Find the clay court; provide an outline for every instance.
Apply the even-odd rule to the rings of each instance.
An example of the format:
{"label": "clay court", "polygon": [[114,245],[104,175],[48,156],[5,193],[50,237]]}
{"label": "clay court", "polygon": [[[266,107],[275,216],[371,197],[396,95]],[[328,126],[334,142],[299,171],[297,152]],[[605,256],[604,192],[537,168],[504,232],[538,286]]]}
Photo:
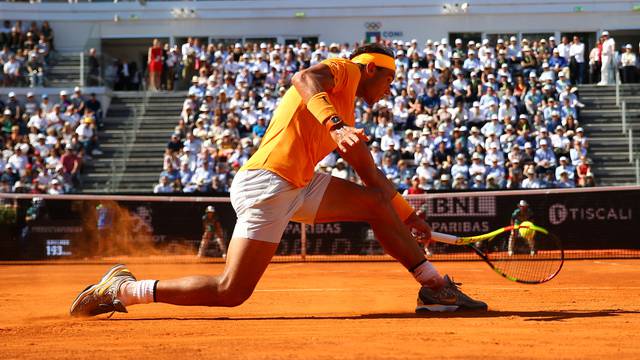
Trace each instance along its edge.
{"label": "clay court", "polygon": [[[640,279],[637,275],[639,260],[567,261],[559,276],[549,283],[535,286],[512,283],[496,275],[483,262],[438,262],[437,267],[463,283],[463,291],[488,303],[491,311],[484,313],[435,313],[417,316],[414,311],[417,286],[406,270],[394,262],[328,263],[294,263],[272,264],[250,301],[237,308],[178,307],[160,304],[129,307],[130,314],[117,313],[110,319],[71,319],[67,309],[77,293],[101,276],[108,264],[76,264],[0,265],[0,338],[2,359],[101,359],[178,359],[220,358],[225,359],[312,359],[491,358],[580,359],[589,358],[630,359],[640,357],[640,343],[637,338],[640,327]],[[154,264],[132,263],[129,267],[138,278],[167,278],[192,274],[215,274],[221,270],[222,264]]]}

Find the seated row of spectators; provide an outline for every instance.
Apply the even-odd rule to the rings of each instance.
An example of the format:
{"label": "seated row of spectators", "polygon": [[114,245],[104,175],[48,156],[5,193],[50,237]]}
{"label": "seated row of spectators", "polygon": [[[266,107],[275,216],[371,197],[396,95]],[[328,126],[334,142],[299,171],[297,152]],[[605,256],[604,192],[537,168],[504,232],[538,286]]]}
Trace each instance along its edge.
{"label": "seated row of spectators", "polygon": [[[547,45],[545,41],[529,43],[525,38],[520,45],[506,45],[504,40],[493,46],[488,42],[463,44],[458,39],[452,49],[444,39],[440,42],[427,41],[424,49],[418,49],[417,42],[387,42],[388,46],[395,47],[397,72],[388,96],[373,105],[357,100],[355,108],[356,127],[362,128],[374,140],[370,145],[376,162],[401,191],[411,188],[411,180],[417,175],[423,189],[515,188],[569,187],[592,184],[587,151],[588,142],[578,120],[581,104],[571,80],[571,70],[557,48]],[[313,49],[305,43],[286,47],[275,44],[237,44],[231,49],[207,46],[206,60],[199,63],[173,135],[165,154],[165,168],[157,191],[227,191],[234,174],[259,144],[274,110],[289,86],[292,74],[327,58],[348,57],[353,49],[346,45],[320,43]],[[345,164],[340,162],[336,153],[331,153],[317,165],[319,170],[358,181],[357,175]],[[486,168],[482,171],[476,166],[470,171],[475,161]],[[563,167],[564,157],[572,167]],[[528,178],[532,169],[534,179]],[[564,181],[563,169],[568,179]]]}
{"label": "seated row of spectators", "polygon": [[0,74],[0,82],[5,86],[43,86],[50,55],[53,48],[53,31],[46,20],[40,26],[33,20],[27,28],[19,20],[12,24],[10,20],[5,20],[0,30],[0,66],[2,70]]}
{"label": "seated row of spectators", "polygon": [[38,98],[31,92],[27,93],[25,99],[21,100],[11,91],[6,102],[0,99],[0,108],[2,112],[0,119],[0,192],[46,193],[53,194],[75,192],[81,184],[81,175],[84,162],[92,156],[101,154],[97,139],[97,123],[101,110],[101,105],[94,93],[87,99],[82,93],[80,88],[75,88],[73,94],[69,95],[67,91],[61,91],[57,100],[52,100],[45,94]]}

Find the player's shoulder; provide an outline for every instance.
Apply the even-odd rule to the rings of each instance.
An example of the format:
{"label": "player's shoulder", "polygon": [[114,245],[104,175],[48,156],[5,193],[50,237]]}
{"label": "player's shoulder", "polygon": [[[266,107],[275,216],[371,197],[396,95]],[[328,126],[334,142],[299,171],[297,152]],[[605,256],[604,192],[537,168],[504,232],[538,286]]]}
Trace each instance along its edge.
{"label": "player's shoulder", "polygon": [[348,72],[359,72],[359,68],[357,64],[348,59],[342,58],[332,58],[328,59],[324,59],[321,63],[327,66],[332,69],[332,71],[338,70],[342,70]]}

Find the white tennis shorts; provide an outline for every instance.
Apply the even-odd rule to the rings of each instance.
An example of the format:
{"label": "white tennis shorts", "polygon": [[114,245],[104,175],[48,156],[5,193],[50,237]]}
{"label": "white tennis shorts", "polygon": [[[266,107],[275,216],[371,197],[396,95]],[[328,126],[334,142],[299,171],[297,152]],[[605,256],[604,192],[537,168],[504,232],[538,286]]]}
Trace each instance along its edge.
{"label": "white tennis shorts", "polygon": [[231,203],[237,215],[237,220],[232,238],[245,238],[275,243],[279,243],[285,228],[290,220],[308,224],[313,224],[323,196],[331,178],[329,174],[316,173],[309,184],[304,187],[297,188],[283,178],[268,170],[259,169],[243,171],[236,174],[230,190]]}

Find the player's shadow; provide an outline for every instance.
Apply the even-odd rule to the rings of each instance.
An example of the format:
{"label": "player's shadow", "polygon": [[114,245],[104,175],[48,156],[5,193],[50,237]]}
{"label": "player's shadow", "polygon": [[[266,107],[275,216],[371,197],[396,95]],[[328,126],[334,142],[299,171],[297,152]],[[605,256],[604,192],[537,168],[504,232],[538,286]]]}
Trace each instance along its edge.
{"label": "player's shadow", "polygon": [[355,315],[337,316],[325,316],[321,315],[313,316],[267,316],[261,317],[257,316],[251,317],[178,317],[144,318],[112,318],[111,321],[148,321],[169,320],[192,321],[280,321],[303,320],[365,320],[388,319],[408,319],[431,318],[496,318],[511,317],[524,318],[524,321],[560,321],[578,318],[591,318],[617,316],[625,314],[640,314],[640,311],[630,311],[618,309],[600,310],[596,311],[576,310],[538,311],[507,311],[491,310],[484,312],[467,311],[453,312],[433,312],[411,313],[382,313]]}

